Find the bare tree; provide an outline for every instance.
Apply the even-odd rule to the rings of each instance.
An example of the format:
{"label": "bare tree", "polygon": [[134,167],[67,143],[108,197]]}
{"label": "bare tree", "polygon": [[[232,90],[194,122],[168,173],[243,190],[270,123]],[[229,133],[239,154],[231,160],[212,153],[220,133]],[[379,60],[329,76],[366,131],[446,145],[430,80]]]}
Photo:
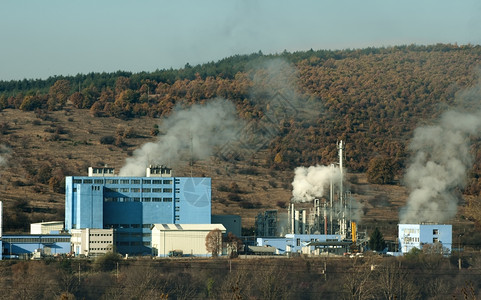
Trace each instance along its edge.
{"label": "bare tree", "polygon": [[206,241],[205,243],[207,252],[211,252],[213,257],[217,257],[220,253],[222,245],[222,234],[221,230],[216,228],[209,232],[206,237]]}

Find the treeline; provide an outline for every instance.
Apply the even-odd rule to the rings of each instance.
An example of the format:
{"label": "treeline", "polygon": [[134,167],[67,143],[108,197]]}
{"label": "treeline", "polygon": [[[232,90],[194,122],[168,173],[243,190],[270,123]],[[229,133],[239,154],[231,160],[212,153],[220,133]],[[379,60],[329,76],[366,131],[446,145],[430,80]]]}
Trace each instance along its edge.
{"label": "treeline", "polygon": [[414,253],[404,258],[382,258],[378,256],[351,259],[347,258],[309,258],[217,259],[201,260],[197,259],[125,260],[114,254],[109,254],[93,261],[70,259],[47,259],[43,261],[3,261],[0,265],[0,286],[3,292],[1,299],[307,299],[461,299],[477,299],[480,295],[479,258],[469,257],[461,257],[461,271],[457,256],[449,258],[431,254]]}
{"label": "treeline", "polygon": [[[268,147],[267,167],[280,169],[293,168],[300,165],[329,164],[336,161],[336,141],[342,139],[347,142],[347,164],[351,171],[366,172],[373,158],[391,161],[381,169],[393,174],[388,176],[375,176],[385,183],[395,182],[400,176],[409,156],[407,145],[413,131],[417,126],[429,123],[455,102],[456,92],[476,83],[475,67],[479,64],[481,56],[481,46],[436,44],[429,46],[412,45],[382,48],[288,52],[272,55],[264,55],[260,52],[249,55],[238,55],[215,62],[194,66],[187,65],[181,69],[160,70],[133,74],[128,72],[80,74],[76,76],[52,77],[45,80],[0,81],[0,109],[41,110],[61,110],[67,105],[72,105],[80,109],[89,109],[94,116],[101,117],[132,118],[143,116],[159,117],[168,116],[175,107],[201,103],[211,98],[220,97],[232,100],[236,104],[240,117],[249,122],[261,122],[266,116],[266,102],[272,95],[268,90],[275,90],[284,95],[292,95],[282,83],[273,84],[267,65],[272,60],[281,59],[295,67],[295,72],[284,74],[288,84],[293,86],[302,107],[314,114],[314,119],[285,115],[277,121],[278,131]],[[467,193],[478,194],[481,190],[481,168],[477,159],[477,164],[471,173]]]}

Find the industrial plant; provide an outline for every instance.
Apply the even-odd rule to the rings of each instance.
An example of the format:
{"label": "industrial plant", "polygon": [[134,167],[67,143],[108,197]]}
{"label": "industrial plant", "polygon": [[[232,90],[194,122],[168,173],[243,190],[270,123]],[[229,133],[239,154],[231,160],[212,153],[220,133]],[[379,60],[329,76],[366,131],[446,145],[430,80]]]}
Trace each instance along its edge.
{"label": "industrial plant", "polygon": [[[170,168],[160,165],[151,165],[145,169],[145,176],[118,176],[112,167],[89,167],[87,176],[66,176],[65,209],[65,221],[44,222],[32,224],[30,235],[10,235],[1,237],[2,230],[0,217],[0,241],[3,253],[11,257],[21,256],[30,257],[65,254],[77,256],[97,256],[114,251],[126,255],[149,255],[165,257],[174,251],[192,256],[209,256],[204,244],[208,233],[217,228],[222,235],[231,232],[241,235],[241,217],[233,215],[211,215],[211,179],[207,177],[175,177]],[[255,239],[245,238],[246,251],[275,254],[340,255],[352,252],[362,252],[368,249],[367,232],[358,232],[357,227],[359,206],[344,184],[344,173],[345,144],[342,140],[337,143],[338,162],[330,165],[296,169],[291,200],[286,212],[271,209],[257,215],[255,222],[256,234]],[[445,254],[450,254],[452,247],[452,225],[428,224],[399,224],[398,245],[399,252],[392,255],[402,255],[414,248],[421,249],[427,245],[438,247]],[[3,208],[0,201],[0,216]]]}

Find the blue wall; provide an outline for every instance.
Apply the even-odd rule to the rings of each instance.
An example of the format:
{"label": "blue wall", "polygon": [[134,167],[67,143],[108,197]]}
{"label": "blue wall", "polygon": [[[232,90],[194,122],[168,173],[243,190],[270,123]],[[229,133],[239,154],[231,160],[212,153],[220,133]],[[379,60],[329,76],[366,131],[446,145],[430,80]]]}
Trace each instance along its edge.
{"label": "blue wall", "polygon": [[187,224],[211,224],[211,178],[175,177],[100,177],[74,176],[66,178],[65,229],[69,230],[85,228],[115,228],[117,233],[116,240],[116,250],[121,253],[138,254],[150,254],[151,226],[156,223]]}

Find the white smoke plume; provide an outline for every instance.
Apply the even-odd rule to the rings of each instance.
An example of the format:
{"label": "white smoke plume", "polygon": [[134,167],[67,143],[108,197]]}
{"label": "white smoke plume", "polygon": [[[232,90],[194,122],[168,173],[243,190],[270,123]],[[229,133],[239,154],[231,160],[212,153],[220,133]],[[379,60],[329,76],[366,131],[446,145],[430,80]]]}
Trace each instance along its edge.
{"label": "white smoke plume", "polygon": [[325,195],[325,189],[329,187],[331,182],[338,184],[342,179],[340,170],[338,167],[319,166],[301,167],[295,168],[295,176],[292,183],[293,187],[292,195],[293,197],[293,202],[308,202]]}
{"label": "white smoke plume", "polygon": [[159,136],[156,142],[149,142],[133,152],[133,156],[126,159],[126,164],[120,169],[119,176],[144,176],[146,168],[151,164],[161,164],[171,166],[181,160],[183,152],[188,159],[204,159],[211,155],[214,148],[225,144],[229,141],[235,139],[238,132],[243,125],[242,121],[237,117],[237,113],[234,105],[229,101],[222,99],[214,99],[203,105],[196,104],[187,109],[174,111],[171,115],[163,121],[159,129],[160,132],[165,132],[165,134]]}
{"label": "white smoke plume", "polygon": [[0,175],[1,177],[2,170],[6,165],[7,167],[8,159],[10,156],[10,149],[7,147],[3,145],[0,145]]}
{"label": "white smoke plume", "polygon": [[400,212],[400,223],[444,222],[454,217],[457,211],[458,199],[456,191],[463,188],[466,183],[467,172],[472,165],[472,157],[469,151],[470,145],[470,138],[480,136],[481,124],[481,112],[479,108],[480,100],[479,86],[459,94],[457,101],[463,103],[465,109],[469,108],[469,112],[458,109],[445,112],[435,125],[417,128],[409,147],[415,154],[405,176],[405,182],[410,192],[406,206]]}

